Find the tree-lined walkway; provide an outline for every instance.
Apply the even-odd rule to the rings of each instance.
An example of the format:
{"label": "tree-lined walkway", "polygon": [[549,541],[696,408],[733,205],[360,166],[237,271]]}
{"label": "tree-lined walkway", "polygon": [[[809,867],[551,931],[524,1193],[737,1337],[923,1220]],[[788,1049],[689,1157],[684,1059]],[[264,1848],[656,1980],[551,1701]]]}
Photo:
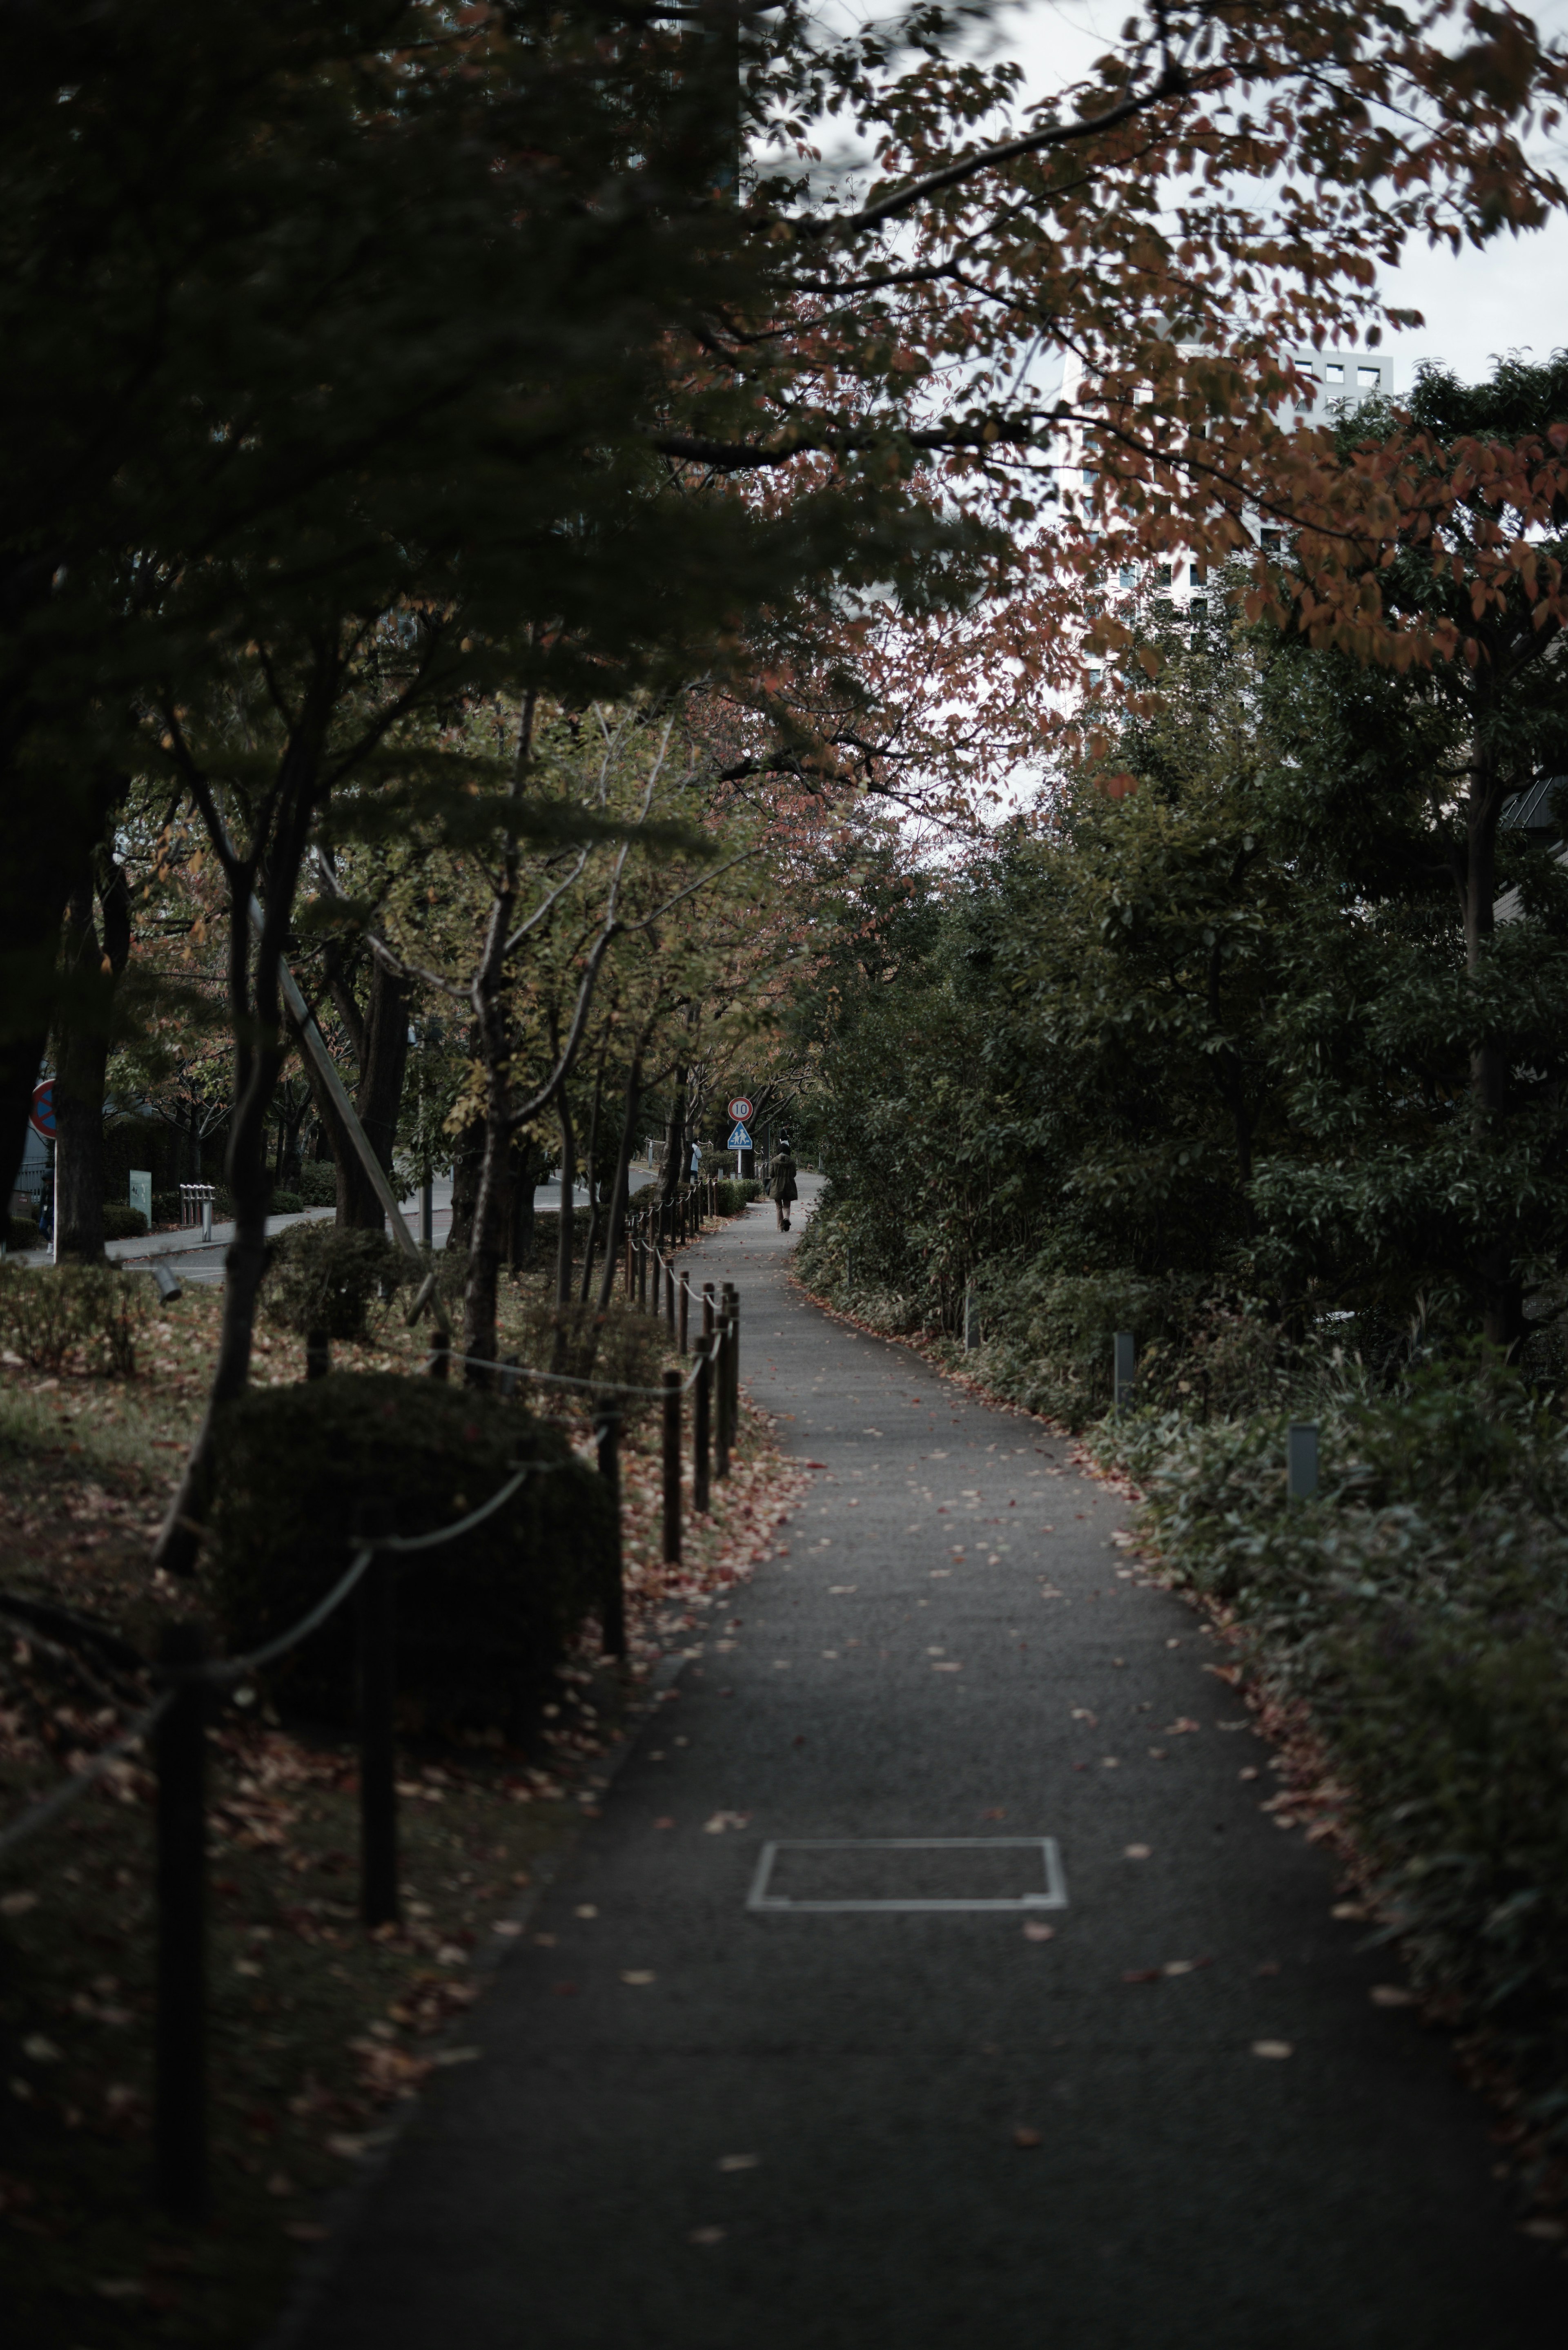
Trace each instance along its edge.
{"label": "tree-lined walkway", "polygon": [[[1489,2169],[1485,2116],[1409,2015],[1369,1997],[1393,1970],[1332,1913],[1333,1864],[1260,1809],[1270,1773],[1191,1612],[1125,1571],[1116,1504],[1033,1420],[969,1401],[908,1353],[830,1322],[789,1287],[787,1241],[764,1206],[687,1256],[694,1276],[739,1284],[749,1386],[822,1472],[774,1559],[707,1625],[673,1700],[659,1705],[581,1845],[473,2019],[483,2059],[441,2073],[287,2341],[299,2350],[1522,2350],[1552,2339],[1563,2307],[1562,2261],[1518,2235]],[[755,1914],[746,1898],[767,1839],[1054,1836],[1069,1896],[1064,1911]],[[896,1855],[831,1859],[836,1892],[883,1890]],[[949,1894],[1002,1863],[936,1855]]]}

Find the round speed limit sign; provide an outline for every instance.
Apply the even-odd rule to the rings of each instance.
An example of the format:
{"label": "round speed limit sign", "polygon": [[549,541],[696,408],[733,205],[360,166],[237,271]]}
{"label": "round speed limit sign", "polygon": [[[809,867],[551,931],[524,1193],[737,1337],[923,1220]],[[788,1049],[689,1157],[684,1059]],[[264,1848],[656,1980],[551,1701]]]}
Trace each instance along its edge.
{"label": "round speed limit sign", "polygon": [[731,1100],[728,1106],[728,1112],[732,1120],[748,1121],[753,1114],[753,1104],[748,1097],[739,1096]]}

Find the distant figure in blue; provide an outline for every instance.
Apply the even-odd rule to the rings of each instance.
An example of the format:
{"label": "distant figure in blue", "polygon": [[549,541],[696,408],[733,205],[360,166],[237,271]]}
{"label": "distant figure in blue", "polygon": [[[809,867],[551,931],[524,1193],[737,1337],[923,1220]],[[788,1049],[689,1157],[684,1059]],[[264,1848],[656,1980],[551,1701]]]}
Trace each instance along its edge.
{"label": "distant figure in blue", "polygon": [[699,1180],[701,1154],[701,1146],[694,1139],[691,1147],[690,1177],[692,1183]]}
{"label": "distant figure in blue", "polygon": [[774,1159],[770,1191],[775,1204],[779,1230],[788,1232],[791,1228],[790,1208],[798,1196],[797,1167],[791,1152],[788,1138],[781,1136],[779,1155]]}

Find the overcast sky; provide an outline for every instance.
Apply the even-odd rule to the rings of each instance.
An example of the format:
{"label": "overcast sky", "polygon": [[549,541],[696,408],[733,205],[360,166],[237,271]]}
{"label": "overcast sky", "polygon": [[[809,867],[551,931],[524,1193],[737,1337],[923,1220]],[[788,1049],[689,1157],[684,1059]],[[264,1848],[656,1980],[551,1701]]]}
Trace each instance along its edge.
{"label": "overcast sky", "polygon": [[[1551,227],[1532,236],[1495,238],[1485,249],[1453,255],[1414,247],[1398,271],[1386,274],[1384,290],[1387,301],[1423,312],[1426,326],[1392,338],[1397,390],[1407,389],[1417,359],[1438,359],[1467,380],[1488,373],[1492,356],[1516,348],[1539,359],[1568,344],[1568,215],[1559,214]],[[1023,0],[1001,20],[998,45],[1024,66],[1033,96],[1082,74],[1108,46],[1129,12],[1129,0]],[[1543,30],[1568,36],[1568,0],[1546,0],[1532,13]],[[1558,140],[1554,159],[1561,175],[1568,182],[1568,140]]]}

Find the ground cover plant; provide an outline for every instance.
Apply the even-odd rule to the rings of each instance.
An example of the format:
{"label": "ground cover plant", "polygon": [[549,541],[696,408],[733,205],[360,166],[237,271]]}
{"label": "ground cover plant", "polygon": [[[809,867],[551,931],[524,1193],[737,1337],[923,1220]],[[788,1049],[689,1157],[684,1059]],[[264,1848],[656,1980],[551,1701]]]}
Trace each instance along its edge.
{"label": "ground cover plant", "polygon": [[[806,1475],[783,1463],[758,1417],[743,1411],[735,1467],[705,1524],[688,1521],[683,1565],[660,1561],[658,1430],[628,1432],[621,1477],[630,1655],[624,1669],[605,1663],[591,1612],[558,1649],[528,1723],[429,1727],[404,1715],[399,1758],[404,1926],[368,1935],[358,1922],[358,1757],[340,1729],[289,1712],[286,1686],[264,1682],[220,1717],[211,1737],[213,2112],[216,2226],[201,2230],[166,2225],[150,2210],[151,1779],[133,1754],[59,1822],[0,1860],[0,2294],[20,2337],[47,2350],[146,2342],[250,2343],[279,2303],[301,2250],[326,2238],[338,2188],[435,2065],[468,2061],[481,2034],[486,1962],[526,1929],[527,1891],[602,1792],[606,1754],[640,1706],[657,1658],[680,1648],[766,1553]],[[0,1819],[102,1744],[147,1701],[146,1677],[116,1651],[80,1644],[79,1623],[106,1627],[147,1656],[168,1623],[213,1599],[151,1565],[149,1547],[206,1385],[220,1310],[215,1294],[195,1289],[149,1314],[136,1374],[110,1376],[68,1357],[59,1372],[0,1365],[0,1589],[34,1610],[0,1624]],[[388,1313],[366,1339],[345,1341],[329,1387],[393,1385],[428,1406],[438,1384],[421,1378],[428,1338]],[[268,1327],[258,1333],[254,1405],[313,1401],[303,1336]],[[544,1301],[545,1275],[504,1290],[503,1335],[524,1359]],[[537,1432],[593,1478],[591,1423],[575,1404]],[[535,1428],[520,1405],[450,1387],[435,1405]]]}

